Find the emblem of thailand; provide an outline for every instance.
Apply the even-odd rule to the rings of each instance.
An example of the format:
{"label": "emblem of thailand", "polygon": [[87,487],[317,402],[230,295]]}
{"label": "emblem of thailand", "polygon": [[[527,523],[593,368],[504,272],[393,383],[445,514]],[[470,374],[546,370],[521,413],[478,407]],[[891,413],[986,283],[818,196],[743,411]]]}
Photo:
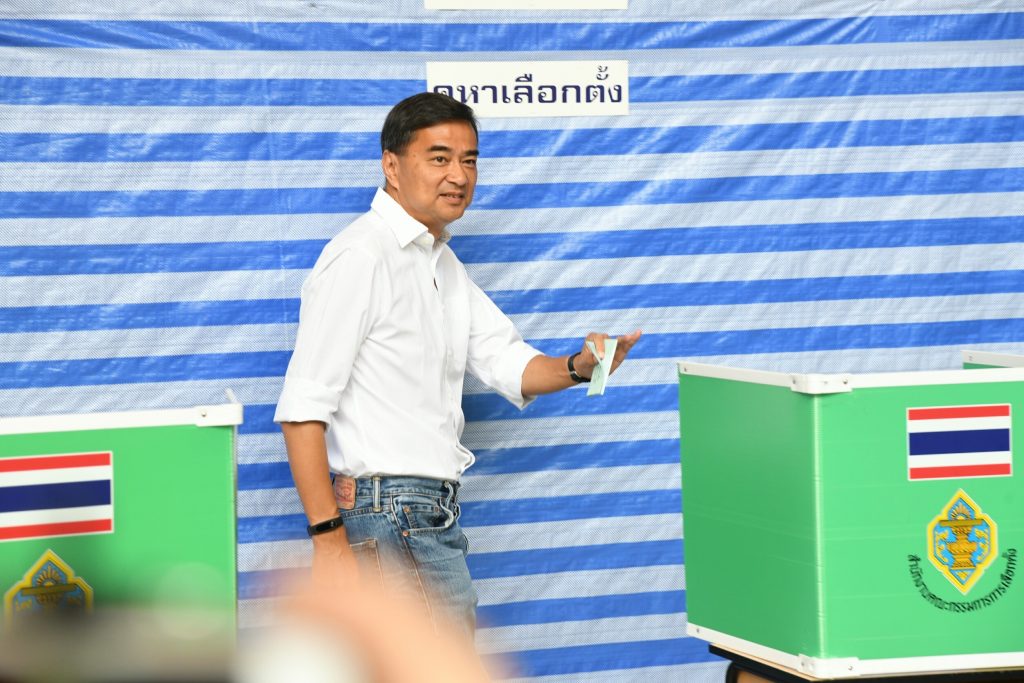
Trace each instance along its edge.
{"label": "emblem of thailand", "polygon": [[953,497],[938,516],[929,524],[928,531],[929,557],[937,569],[963,594],[967,594],[997,555],[997,525],[989,516],[985,515],[977,504],[961,489]]}
{"label": "emblem of thailand", "polygon": [[76,577],[72,569],[51,550],[47,550],[19,581],[4,594],[4,605],[6,619],[9,625],[31,615],[71,611],[90,611],[93,603],[93,590],[83,579]]}

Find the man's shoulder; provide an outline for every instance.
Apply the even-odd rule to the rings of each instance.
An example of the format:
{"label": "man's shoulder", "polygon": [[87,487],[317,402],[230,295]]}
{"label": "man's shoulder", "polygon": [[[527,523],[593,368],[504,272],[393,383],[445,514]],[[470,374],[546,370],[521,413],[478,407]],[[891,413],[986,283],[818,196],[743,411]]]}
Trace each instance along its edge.
{"label": "man's shoulder", "polygon": [[345,227],[326,244],[314,268],[314,272],[324,270],[345,254],[353,254],[359,257],[374,260],[381,260],[385,258],[388,245],[387,239],[388,233],[385,225],[371,212],[366,212]]}
{"label": "man's shoulder", "polygon": [[378,214],[371,210],[362,214],[346,226],[328,242],[327,248],[340,248],[359,247],[377,249],[387,246],[386,239],[389,235],[389,230]]}

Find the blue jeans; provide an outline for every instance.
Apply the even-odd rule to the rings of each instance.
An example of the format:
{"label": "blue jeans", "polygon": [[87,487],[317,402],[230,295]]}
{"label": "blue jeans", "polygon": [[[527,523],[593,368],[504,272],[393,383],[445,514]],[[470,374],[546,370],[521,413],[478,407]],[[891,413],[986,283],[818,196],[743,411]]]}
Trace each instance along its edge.
{"label": "blue jeans", "polygon": [[341,511],[349,542],[356,554],[362,575],[369,580],[380,580],[386,590],[402,597],[425,604],[437,627],[455,627],[471,638],[474,632],[477,595],[473,587],[466,562],[468,542],[458,523],[460,511],[457,501],[458,482],[413,477],[373,477],[356,480],[355,508]]}

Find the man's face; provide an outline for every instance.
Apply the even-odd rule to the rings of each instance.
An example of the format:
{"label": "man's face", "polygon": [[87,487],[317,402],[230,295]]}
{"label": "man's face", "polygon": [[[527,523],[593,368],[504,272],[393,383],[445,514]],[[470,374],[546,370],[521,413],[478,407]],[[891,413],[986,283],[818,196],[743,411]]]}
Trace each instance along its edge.
{"label": "man's face", "polygon": [[461,217],[471,202],[477,178],[477,137],[472,127],[466,122],[454,121],[443,123],[416,131],[406,148],[400,155],[385,150],[382,160],[383,169],[388,182],[388,191],[411,216],[426,226],[436,236],[451,222]]}

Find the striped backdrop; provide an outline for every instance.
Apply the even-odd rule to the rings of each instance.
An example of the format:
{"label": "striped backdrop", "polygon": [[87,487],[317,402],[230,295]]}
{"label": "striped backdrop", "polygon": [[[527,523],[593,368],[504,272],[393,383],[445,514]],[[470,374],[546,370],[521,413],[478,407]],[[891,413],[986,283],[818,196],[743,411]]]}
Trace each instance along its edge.
{"label": "striped backdrop", "polygon": [[377,132],[391,103],[424,89],[427,60],[627,59],[632,100],[628,117],[483,120],[479,185],[474,209],[453,226],[453,247],[474,276],[535,346],[554,354],[569,352],[591,330],[646,332],[603,398],[587,398],[580,388],[538,400],[522,414],[470,380],[465,441],[479,456],[465,480],[464,520],[471,542],[470,566],[480,592],[481,649],[511,655],[521,677],[563,681],[719,681],[725,666],[685,633],[686,601],[674,361],[683,358],[790,371],[878,371],[955,367],[961,347],[1024,352],[1024,6],[1019,2],[949,0],[684,2],[632,0],[626,12],[426,12],[417,0],[61,1],[48,16],[31,0],[5,0],[0,12],[0,413],[18,415],[184,406],[220,401],[229,386],[247,407],[239,441],[240,620],[247,629],[273,622],[277,577],[303,571],[310,549],[272,412],[295,335],[299,287],[325,241],[366,208],[380,177]]}

